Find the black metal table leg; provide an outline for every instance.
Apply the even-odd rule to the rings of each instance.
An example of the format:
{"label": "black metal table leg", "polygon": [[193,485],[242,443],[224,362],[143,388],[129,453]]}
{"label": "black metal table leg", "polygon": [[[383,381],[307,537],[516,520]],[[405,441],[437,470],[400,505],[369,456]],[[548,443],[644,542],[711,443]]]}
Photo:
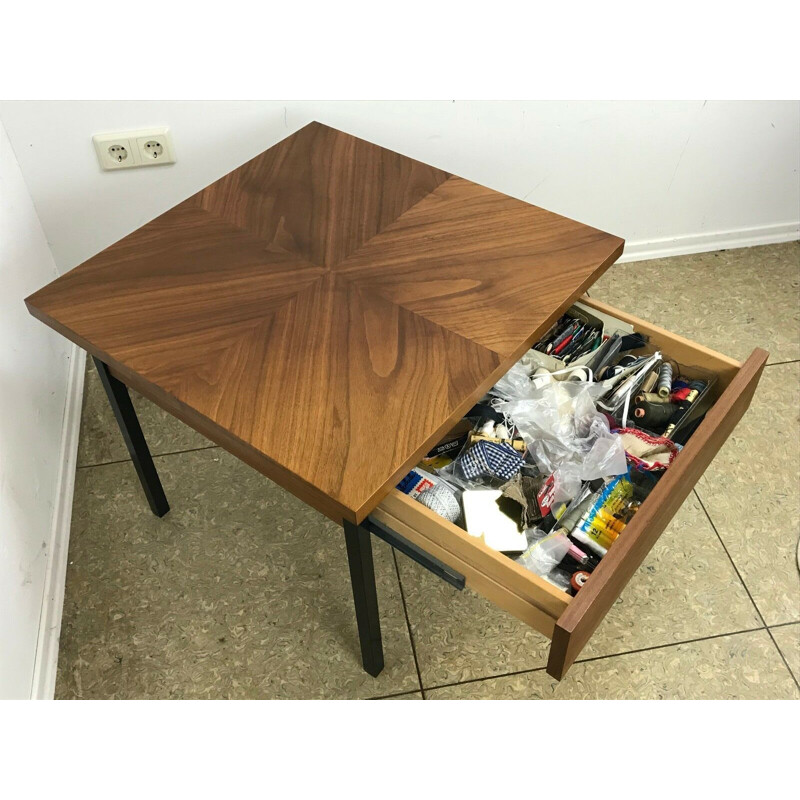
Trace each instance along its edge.
{"label": "black metal table leg", "polygon": [[94,362],[110,403],[150,507],[155,515],[162,517],[169,511],[169,505],[133,406],[127,386],[112,375],[104,362],[94,357]]}
{"label": "black metal table leg", "polygon": [[374,678],[382,671],[384,663],[376,587],[370,533],[362,527],[344,520],[343,525],[356,613],[363,667]]}

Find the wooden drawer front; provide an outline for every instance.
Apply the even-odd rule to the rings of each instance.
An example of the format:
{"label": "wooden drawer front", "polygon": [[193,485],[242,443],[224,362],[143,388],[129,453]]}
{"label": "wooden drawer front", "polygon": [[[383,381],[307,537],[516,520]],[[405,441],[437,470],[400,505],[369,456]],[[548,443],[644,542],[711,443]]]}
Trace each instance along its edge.
{"label": "wooden drawer front", "polygon": [[444,519],[416,501],[395,489],[369,516],[384,524],[466,577],[466,585],[547,636],[552,638],[556,621],[566,609],[571,598],[538,576],[523,568],[504,555],[486,546],[481,539],[470,536],[467,532]]}
{"label": "wooden drawer front", "polygon": [[587,298],[583,302],[628,322],[650,337],[652,343],[683,365],[707,368],[719,375],[715,390],[717,401],[643,505],[578,595],[572,598],[456,526],[394,489],[370,515],[465,576],[466,585],[553,640],[547,670],[556,679],[562,678],[746,410],[749,405],[769,353],[759,348],[743,364],[618,310]]}

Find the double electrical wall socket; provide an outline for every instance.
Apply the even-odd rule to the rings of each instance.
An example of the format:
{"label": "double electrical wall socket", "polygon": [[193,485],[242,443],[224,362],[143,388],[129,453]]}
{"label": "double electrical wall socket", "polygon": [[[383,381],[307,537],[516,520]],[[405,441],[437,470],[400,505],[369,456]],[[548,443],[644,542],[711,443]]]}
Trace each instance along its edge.
{"label": "double electrical wall socket", "polygon": [[94,146],[101,166],[104,170],[115,170],[175,163],[175,157],[170,133],[167,127],[112,133],[93,135]]}

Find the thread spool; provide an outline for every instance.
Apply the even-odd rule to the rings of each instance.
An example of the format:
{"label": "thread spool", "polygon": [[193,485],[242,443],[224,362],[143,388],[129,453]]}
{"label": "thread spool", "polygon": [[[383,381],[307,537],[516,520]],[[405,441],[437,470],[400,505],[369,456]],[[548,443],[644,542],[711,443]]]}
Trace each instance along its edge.
{"label": "thread spool", "polygon": [[461,511],[459,503],[454,493],[445,485],[440,483],[422,491],[416,498],[420,503],[452,523],[456,523],[460,519]]}
{"label": "thread spool", "polygon": [[648,392],[642,392],[636,396],[635,401],[636,404],[641,404],[647,402],[657,404],[662,404],[671,402],[669,397],[665,398],[656,393]]}
{"label": "thread spool", "polygon": [[570,583],[571,587],[577,592],[584,586],[590,575],[590,573],[585,571],[577,571],[571,576]]}
{"label": "thread spool", "polygon": [[681,380],[674,380],[671,389],[670,399],[675,403],[679,403],[687,397],[690,391],[688,382]]}
{"label": "thread spool", "polygon": [[657,393],[664,398],[669,398],[673,376],[673,369],[671,363],[663,363],[660,368],[657,383]]}
{"label": "thread spool", "polygon": [[646,401],[640,404],[638,402],[634,410],[634,414],[637,424],[642,425],[655,432],[662,430],[670,423],[675,412],[675,408],[673,404],[669,403],[651,403]]}
{"label": "thread spool", "polygon": [[587,369],[583,368],[576,369],[568,376],[567,380],[573,382],[589,382],[589,373]]}
{"label": "thread spool", "polygon": [[663,434],[665,438],[671,438],[676,428],[689,411],[691,407],[698,397],[705,389],[708,384],[704,381],[698,380],[689,383],[689,393],[678,405],[673,414]]}
{"label": "thread spool", "polygon": [[656,386],[658,375],[659,374],[657,370],[653,370],[646,376],[642,384],[641,388],[642,392],[646,393],[650,393]]}

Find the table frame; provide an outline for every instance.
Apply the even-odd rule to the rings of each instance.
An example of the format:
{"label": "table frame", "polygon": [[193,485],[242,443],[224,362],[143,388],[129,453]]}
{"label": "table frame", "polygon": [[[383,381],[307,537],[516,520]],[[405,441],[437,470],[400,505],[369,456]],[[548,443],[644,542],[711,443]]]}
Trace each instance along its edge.
{"label": "table frame", "polygon": [[[384,661],[372,548],[371,536],[374,535],[461,591],[465,585],[465,577],[381,523],[369,517],[359,524],[344,520],[343,526],[363,667],[372,677],[378,677],[384,666]],[[168,502],[126,385],[112,374],[107,364],[93,355],[93,360],[151,510],[157,517],[163,517],[170,509]]]}

